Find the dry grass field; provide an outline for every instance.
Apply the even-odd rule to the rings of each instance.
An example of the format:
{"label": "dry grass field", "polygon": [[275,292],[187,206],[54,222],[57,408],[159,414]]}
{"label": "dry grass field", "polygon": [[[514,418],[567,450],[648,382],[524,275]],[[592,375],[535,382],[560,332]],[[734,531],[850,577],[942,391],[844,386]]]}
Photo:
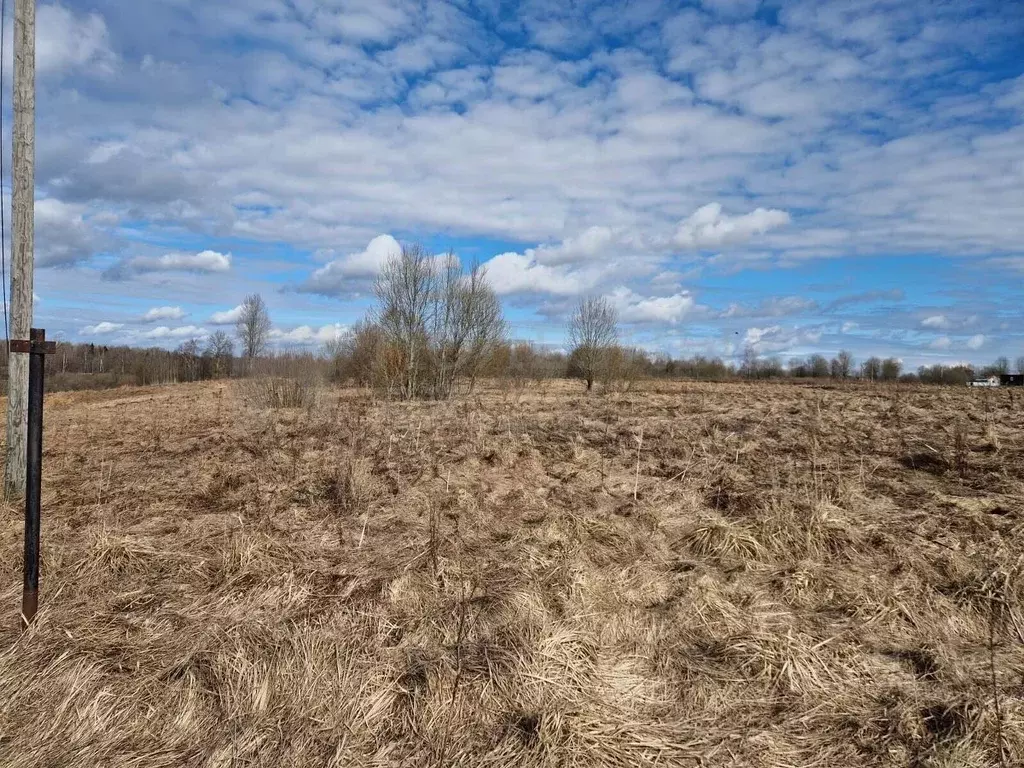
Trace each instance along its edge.
{"label": "dry grass field", "polygon": [[18,630],[22,524],[18,506],[4,508],[0,537],[0,757],[2,766],[793,766],[1016,766],[1024,759],[1024,393],[948,389],[721,384],[648,384],[630,395],[586,395],[569,382],[519,396],[493,389],[449,403],[377,403],[361,392],[328,390],[305,408],[264,408],[243,383],[53,395],[47,401],[41,613],[30,632]]}

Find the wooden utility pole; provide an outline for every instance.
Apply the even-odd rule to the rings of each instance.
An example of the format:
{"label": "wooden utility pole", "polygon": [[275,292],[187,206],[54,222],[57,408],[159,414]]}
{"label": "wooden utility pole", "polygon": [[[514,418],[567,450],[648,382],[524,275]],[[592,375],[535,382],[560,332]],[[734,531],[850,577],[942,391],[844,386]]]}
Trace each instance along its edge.
{"label": "wooden utility pole", "polygon": [[[35,85],[35,30],[36,0],[14,0],[14,34],[12,214],[11,313],[10,335],[13,340],[28,339],[33,314],[34,240]],[[29,356],[21,354],[8,355],[9,369],[7,423],[7,450],[5,472],[5,493],[8,498],[24,496],[26,476],[27,414]]]}

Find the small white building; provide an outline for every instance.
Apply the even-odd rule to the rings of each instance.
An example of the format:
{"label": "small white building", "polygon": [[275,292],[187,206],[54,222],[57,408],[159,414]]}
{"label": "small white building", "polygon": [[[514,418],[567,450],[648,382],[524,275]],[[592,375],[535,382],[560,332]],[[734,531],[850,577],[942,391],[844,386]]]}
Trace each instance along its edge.
{"label": "small white building", "polygon": [[968,386],[977,387],[996,387],[1000,386],[1000,378],[994,375],[984,378],[979,378],[968,382]]}

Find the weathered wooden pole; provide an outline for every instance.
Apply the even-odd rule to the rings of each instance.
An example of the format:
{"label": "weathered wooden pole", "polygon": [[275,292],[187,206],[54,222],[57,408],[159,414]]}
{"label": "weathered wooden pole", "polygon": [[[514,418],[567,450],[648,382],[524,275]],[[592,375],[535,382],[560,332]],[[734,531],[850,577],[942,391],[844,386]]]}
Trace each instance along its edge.
{"label": "weathered wooden pole", "polygon": [[[10,333],[12,339],[28,339],[32,323],[34,263],[34,171],[35,149],[35,0],[14,0],[14,40],[12,210],[11,317]],[[27,410],[29,362],[28,355],[9,355],[8,400],[6,438],[5,493],[8,498],[23,496],[25,492],[26,470]]]}

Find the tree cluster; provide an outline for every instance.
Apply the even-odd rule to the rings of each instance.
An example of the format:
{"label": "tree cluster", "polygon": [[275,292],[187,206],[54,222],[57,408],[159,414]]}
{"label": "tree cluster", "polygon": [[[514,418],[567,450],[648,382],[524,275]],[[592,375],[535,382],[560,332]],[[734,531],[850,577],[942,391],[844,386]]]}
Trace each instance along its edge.
{"label": "tree cluster", "polygon": [[505,339],[506,327],[499,299],[487,281],[485,268],[474,263],[465,274],[459,260],[452,252],[438,259],[418,245],[406,246],[386,262],[375,284],[376,309],[331,350],[336,375],[376,389],[387,395],[404,399],[422,398],[445,399],[453,395],[460,383],[471,390]]}

